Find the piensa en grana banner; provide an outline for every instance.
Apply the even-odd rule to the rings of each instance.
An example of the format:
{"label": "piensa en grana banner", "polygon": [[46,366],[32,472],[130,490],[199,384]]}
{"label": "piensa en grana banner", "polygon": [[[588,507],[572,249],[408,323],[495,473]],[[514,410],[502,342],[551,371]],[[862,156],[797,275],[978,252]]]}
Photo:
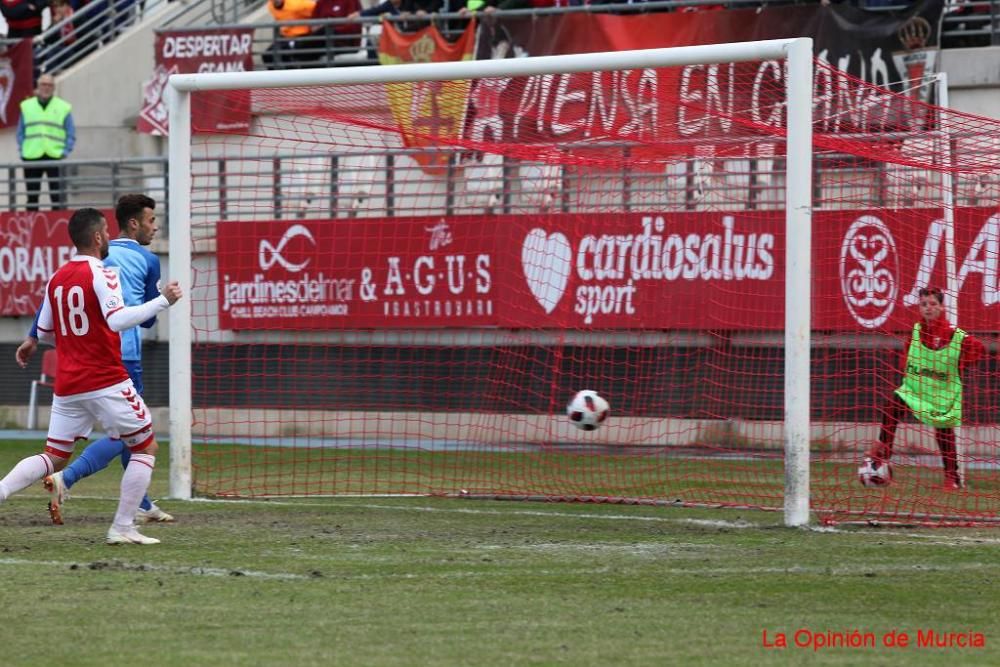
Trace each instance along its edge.
{"label": "piensa en grana banner", "polygon": [[[816,57],[829,65],[815,70],[816,132],[829,134],[927,129],[928,119],[917,102],[930,102],[928,83],[937,71],[942,0],[920,0],[897,12],[869,12],[845,3],[824,6],[819,3],[717,11],[661,12],[622,15],[575,13],[559,15],[497,18],[482,24],[477,59],[490,59],[688,46],[811,36]],[[784,126],[784,66],[777,61],[726,63],[619,72],[579,73],[476,81],[471,92],[466,136],[473,141],[504,143],[568,142],[604,139],[670,142],[678,137],[694,143],[764,126],[778,130]],[[882,94],[858,81],[892,90],[898,97]]]}

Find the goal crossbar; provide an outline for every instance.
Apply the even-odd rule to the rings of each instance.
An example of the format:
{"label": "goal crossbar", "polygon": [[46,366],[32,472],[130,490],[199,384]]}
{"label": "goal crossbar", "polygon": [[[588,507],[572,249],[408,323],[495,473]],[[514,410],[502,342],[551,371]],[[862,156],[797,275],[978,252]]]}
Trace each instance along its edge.
{"label": "goal crossbar", "polygon": [[812,38],[791,38],[726,44],[520,58],[429,63],[293,70],[175,74],[169,78],[169,86],[176,91],[185,92],[255,88],[281,88],[336,85],[394,83],[510,77],[682,66],[689,65],[791,59],[793,50],[807,41],[811,49]]}
{"label": "goal crossbar", "polygon": [[[773,60],[786,62],[785,92],[787,113],[786,186],[786,257],[784,357],[784,515],[787,526],[803,525],[809,523],[809,447],[811,234],[813,42],[809,37],[739,43],[614,52],[438,63],[300,70],[186,74],[171,75],[167,93],[169,116],[169,245],[171,276],[190,288],[191,279],[180,274],[191,267],[191,93],[198,91],[392,83],[512,77]],[[171,311],[169,320],[170,408],[170,496],[177,498],[191,498],[192,382],[192,307],[190,299],[182,299]]]}

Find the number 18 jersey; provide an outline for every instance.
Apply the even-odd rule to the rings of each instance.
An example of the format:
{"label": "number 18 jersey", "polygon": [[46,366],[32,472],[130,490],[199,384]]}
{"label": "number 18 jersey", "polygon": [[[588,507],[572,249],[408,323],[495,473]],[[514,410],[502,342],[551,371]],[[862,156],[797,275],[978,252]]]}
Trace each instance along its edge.
{"label": "number 18 jersey", "polygon": [[90,392],[110,387],[130,378],[121,361],[120,335],[107,324],[107,317],[125,306],[119,279],[115,271],[104,266],[100,260],[89,256],[76,256],[56,271],[49,281],[38,323],[39,330],[54,334],[59,359],[54,393],[60,397]]}

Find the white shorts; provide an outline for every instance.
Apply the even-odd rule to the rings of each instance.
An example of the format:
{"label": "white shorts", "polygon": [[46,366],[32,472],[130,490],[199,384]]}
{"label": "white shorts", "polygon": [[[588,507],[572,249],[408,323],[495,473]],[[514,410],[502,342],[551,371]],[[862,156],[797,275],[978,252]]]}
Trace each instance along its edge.
{"label": "white shorts", "polygon": [[66,459],[71,456],[76,441],[88,438],[96,422],[100,424],[111,438],[122,440],[131,451],[138,452],[148,446],[154,439],[150,412],[130,379],[112,386],[92,392],[67,396],[54,396],[45,451],[56,457]]}

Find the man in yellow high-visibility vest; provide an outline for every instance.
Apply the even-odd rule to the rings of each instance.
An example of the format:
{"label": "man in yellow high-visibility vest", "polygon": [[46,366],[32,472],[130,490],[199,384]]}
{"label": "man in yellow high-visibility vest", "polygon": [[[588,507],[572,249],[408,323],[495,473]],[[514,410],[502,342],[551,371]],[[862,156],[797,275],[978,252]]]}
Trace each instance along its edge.
{"label": "man in yellow high-visibility vest", "polygon": [[21,114],[17,129],[17,140],[22,160],[27,164],[23,167],[27,191],[27,211],[37,211],[42,178],[47,176],[49,195],[53,210],[64,208],[65,196],[59,162],[72,152],[75,142],[75,127],[69,103],[55,95],[55,80],[50,74],[43,74],[38,80],[35,96],[25,100],[20,104]]}

